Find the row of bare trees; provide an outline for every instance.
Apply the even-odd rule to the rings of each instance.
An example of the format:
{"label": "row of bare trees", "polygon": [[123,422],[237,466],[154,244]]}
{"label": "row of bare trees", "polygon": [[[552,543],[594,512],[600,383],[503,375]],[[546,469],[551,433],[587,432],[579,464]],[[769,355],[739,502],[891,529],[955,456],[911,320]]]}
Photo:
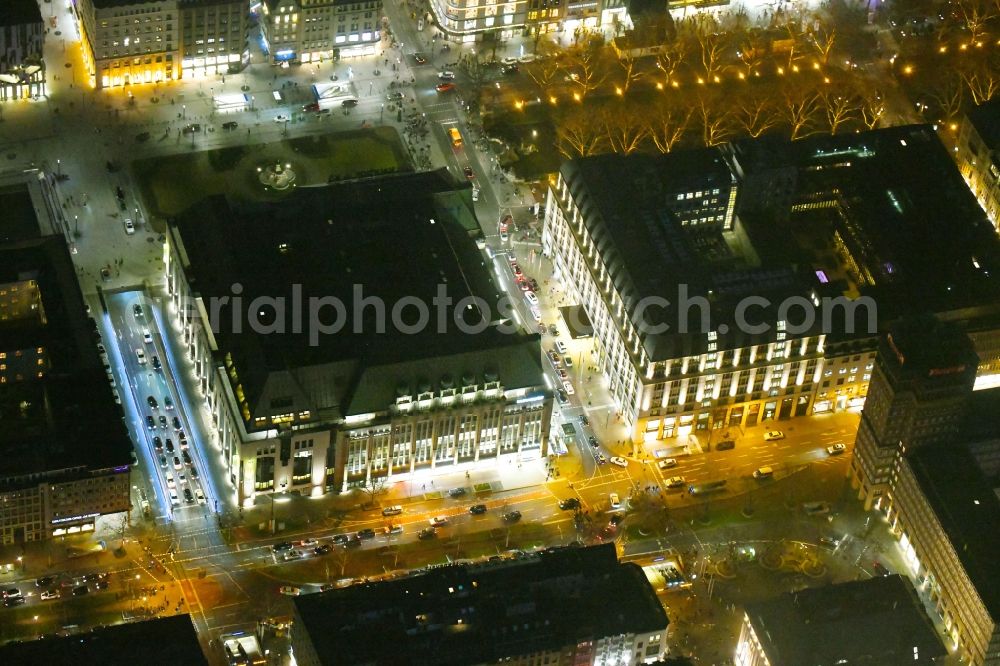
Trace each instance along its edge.
{"label": "row of bare trees", "polygon": [[630,153],[638,151],[669,152],[679,144],[712,146],[745,136],[758,137],[766,133],[782,131],[793,140],[815,134],[877,128],[884,111],[884,103],[877,93],[866,90],[855,81],[843,82],[837,86],[802,78],[771,86],[702,87],[694,94],[665,94],[648,102],[610,100],[598,106],[571,106],[555,115],[556,143],[563,157],[572,158],[607,152]]}

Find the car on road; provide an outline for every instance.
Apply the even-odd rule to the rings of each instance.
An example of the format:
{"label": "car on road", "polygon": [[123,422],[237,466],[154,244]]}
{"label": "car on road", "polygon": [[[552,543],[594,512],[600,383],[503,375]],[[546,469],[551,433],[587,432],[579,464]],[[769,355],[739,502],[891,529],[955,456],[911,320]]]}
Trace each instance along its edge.
{"label": "car on road", "polygon": [[135,227],[133,221],[129,218],[124,218],[124,226],[126,234],[131,235],[135,233]]}
{"label": "car on road", "polygon": [[72,590],[72,596],[80,596],[85,595],[89,593],[89,588],[85,585],[80,586],[76,587]]}
{"label": "car on road", "polygon": [[830,456],[842,454],[846,449],[845,444],[841,443],[836,443],[831,446],[827,447],[826,451]]}
{"label": "car on road", "polygon": [[162,371],[162,365],[158,357],[154,355],[152,358],[152,366],[154,370],[158,371]]}
{"label": "car on road", "polygon": [[190,469],[190,474],[192,479],[197,479],[199,476],[198,472],[196,467],[192,465]]}
{"label": "car on road", "polygon": [[429,522],[432,527],[439,527],[444,526],[448,524],[448,517],[441,515],[429,519]]}
{"label": "car on road", "polygon": [[476,177],[474,172],[471,166],[466,166],[462,169],[464,174],[467,179],[472,180]]}
{"label": "car on road", "polygon": [[579,422],[584,426],[589,426],[590,424],[589,418],[586,414],[582,414],[579,418]]}
{"label": "car on road", "polygon": [[657,461],[657,465],[659,469],[663,470],[671,468],[677,465],[677,460],[673,458],[668,458]]}
{"label": "car on road", "polygon": [[135,136],[136,141],[141,143],[149,140],[151,136],[149,132],[142,132]]}
{"label": "car on road", "polygon": [[161,466],[162,467],[166,467],[168,462],[165,456],[166,455],[159,455],[159,462]]}
{"label": "car on road", "polygon": [[106,580],[101,580],[96,583],[95,584],[95,588],[98,590],[104,590],[108,588],[110,583]]}
{"label": "car on road", "polygon": [[334,544],[341,545],[346,544],[350,537],[346,534],[334,534],[331,540]]}
{"label": "car on road", "polygon": [[575,394],[575,389],[569,381],[563,381],[562,385],[565,392],[569,395]]}
{"label": "car on road", "polygon": [[8,588],[3,591],[3,599],[18,597],[22,597],[22,594],[18,588]]}
{"label": "car on road", "polygon": [[280,123],[287,122],[290,120],[289,116],[288,116],[284,114],[279,114],[272,120],[276,123]]}
{"label": "car on road", "polygon": [[450,82],[445,82],[437,85],[435,88],[438,93],[444,93],[452,91],[456,88],[455,84]]}
{"label": "car on road", "polygon": [[609,494],[609,501],[611,509],[617,509],[621,508],[621,503],[619,495],[613,492]]}
{"label": "car on road", "polygon": [[808,502],[803,504],[803,510],[809,515],[824,515],[829,513],[831,509],[830,503],[825,502],[818,502]]}
{"label": "car on road", "polygon": [[48,587],[55,583],[55,578],[50,576],[46,576],[36,579],[35,584],[36,587]]}
{"label": "car on road", "polygon": [[144,318],[144,312],[141,304],[133,304],[133,313],[134,317],[139,318]]}
{"label": "car on road", "polygon": [[447,70],[443,70],[438,73],[438,78],[443,81],[450,81],[454,80],[455,76],[454,72]]}
{"label": "car on road", "polygon": [[385,516],[400,515],[403,511],[403,507],[400,505],[392,505],[394,506],[389,506],[382,509],[382,515]]}
{"label": "car on road", "polygon": [[558,401],[562,405],[566,405],[569,401],[567,392],[563,389],[559,388],[556,392]]}
{"label": "car on road", "polygon": [[357,548],[362,546],[362,540],[355,535],[348,538],[344,545],[347,548]]}
{"label": "car on road", "polygon": [[182,469],[182,464],[180,459],[178,456],[174,456],[173,459],[173,466],[175,470],[179,470]]}
{"label": "car on road", "polygon": [[596,462],[600,465],[606,464],[607,462],[607,458],[601,453],[599,452],[595,454],[595,456]]}
{"label": "car on road", "polygon": [[557,351],[561,355],[566,355],[568,351],[568,348],[564,342],[560,341],[555,341],[554,345]]}
{"label": "car on road", "polygon": [[23,597],[19,596],[17,597],[9,597],[4,600],[4,607],[12,607],[24,604],[27,600]]}
{"label": "car on road", "polygon": [[302,594],[302,588],[295,586],[284,585],[279,587],[279,593],[283,595],[290,596],[298,596]]}
{"label": "car on road", "polygon": [[775,430],[764,432],[764,441],[775,441],[784,439],[786,437],[782,431]]}
{"label": "car on road", "polygon": [[426,64],[427,60],[421,53],[415,53],[411,56],[416,64],[421,65]]}
{"label": "car on road", "polygon": [[158,418],[159,424],[161,428],[165,429],[168,427],[168,423],[165,415],[159,415]]}
{"label": "car on road", "polygon": [[599,445],[599,441],[597,437],[591,434],[588,438],[588,442],[592,447],[597,448]]}
{"label": "car on road", "polygon": [[147,403],[151,409],[158,409],[158,403],[155,397],[150,394],[147,398]]}
{"label": "car on road", "polygon": [[503,521],[509,523],[513,523],[517,522],[521,519],[522,515],[520,511],[514,510],[503,514]]}
{"label": "car on road", "polygon": [[561,380],[567,380],[569,379],[569,375],[567,371],[563,368],[558,368],[557,373],[557,374]]}
{"label": "car on road", "polygon": [[180,430],[182,426],[178,417],[174,416],[172,419],[173,428],[176,430]]}
{"label": "car on road", "polygon": [[290,542],[280,542],[271,546],[273,552],[281,552],[293,549],[293,544]]}
{"label": "car on road", "polygon": [[147,414],[146,419],[147,428],[151,430],[155,429],[155,420],[152,415],[148,415]]}
{"label": "car on road", "polygon": [[628,467],[628,462],[624,457],[614,456],[609,459],[611,463],[620,467]]}
{"label": "car on road", "polygon": [[478,202],[480,194],[480,188],[478,187],[473,187],[472,192],[472,198],[473,202]]}
{"label": "car on road", "polygon": [[138,363],[142,365],[146,364],[146,357],[144,352],[141,348],[137,348],[135,351]]}
{"label": "car on road", "polygon": [[573,362],[571,357],[570,356],[566,356],[563,360],[564,364],[566,368],[572,368],[573,366]]}
{"label": "car on road", "polygon": [[399,534],[403,533],[404,529],[403,525],[390,525],[382,528],[382,533],[387,536],[394,534]]}
{"label": "car on road", "polygon": [[49,591],[45,591],[41,593],[40,598],[42,601],[55,600],[60,598],[60,592],[57,590],[51,590]]}
{"label": "car on road", "polygon": [[164,408],[167,410],[172,410],[174,407],[172,400],[169,396],[164,396],[163,400],[164,404]]}
{"label": "car on road", "polygon": [[502,67],[502,73],[506,75],[511,75],[519,73],[519,68],[517,64],[509,64],[511,65],[506,65]]}
{"label": "car on road", "polygon": [[[206,504],[207,500],[203,492],[200,488],[196,488],[195,493],[196,499],[199,504]],[[193,473],[193,468],[192,471]]]}
{"label": "car on road", "polygon": [[313,554],[319,556],[325,555],[330,553],[333,548],[331,544],[323,544],[318,546],[313,549]]}
{"label": "car on road", "polygon": [[281,559],[286,562],[291,561],[297,560],[302,558],[303,554],[298,550],[293,549],[283,553]]}
{"label": "car on road", "polygon": [[516,57],[503,57],[500,61],[502,65],[512,65],[517,63],[518,61]]}
{"label": "car on road", "polygon": [[373,538],[376,536],[375,530],[371,528],[366,528],[357,532],[357,537],[360,539],[365,540]]}
{"label": "car on road", "polygon": [[193,494],[190,488],[186,487],[183,490],[185,502],[192,505],[195,501]]}
{"label": "car on road", "polygon": [[461,497],[467,495],[467,489],[463,487],[457,487],[449,490],[448,495],[453,498]]}
{"label": "car on road", "polygon": [[182,461],[187,465],[192,465],[192,460],[188,451],[184,449],[181,454]]}
{"label": "car on road", "polygon": [[418,534],[418,539],[423,540],[431,539],[436,537],[436,531],[433,527],[429,527],[421,530]]}
{"label": "car on road", "polygon": [[469,509],[470,514],[478,515],[486,513],[488,509],[487,505],[483,504],[472,505]]}
{"label": "car on road", "polygon": [[168,453],[174,453],[175,449],[174,445],[171,439],[167,438],[165,446]]}
{"label": "car on road", "polygon": [[199,123],[195,123],[187,125],[183,129],[183,134],[190,134],[197,133],[201,131],[201,127]]}
{"label": "car on road", "polygon": [[581,506],[579,499],[572,497],[559,501],[559,508],[562,510],[575,510]]}
{"label": "car on road", "polygon": [[391,91],[386,96],[387,101],[393,101],[402,100],[405,96],[403,92],[397,91]]}
{"label": "car on road", "polygon": [[841,542],[837,539],[832,537],[824,536],[819,538],[819,544],[825,547],[827,547],[835,550]]}
{"label": "car on road", "polygon": [[724,440],[717,443],[716,450],[719,451],[731,450],[735,448],[735,442],[732,440]]}
{"label": "car on road", "polygon": [[238,123],[235,121],[228,121],[222,124],[222,129],[229,131],[235,130],[238,127]]}
{"label": "car on road", "polygon": [[667,488],[673,488],[684,487],[686,484],[686,479],[682,476],[675,476],[669,478],[665,480],[665,484]]}
{"label": "car on road", "polygon": [[153,340],[150,332],[148,328],[144,328],[142,331],[143,341],[146,344],[152,344]]}
{"label": "car on road", "polygon": [[532,305],[537,306],[539,302],[536,294],[531,291],[527,291],[524,295],[526,300]]}

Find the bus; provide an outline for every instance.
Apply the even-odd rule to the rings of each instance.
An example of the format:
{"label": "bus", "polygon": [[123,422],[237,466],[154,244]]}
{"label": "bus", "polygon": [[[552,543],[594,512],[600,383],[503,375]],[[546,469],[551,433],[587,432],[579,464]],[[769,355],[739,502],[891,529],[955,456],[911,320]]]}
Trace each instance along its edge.
{"label": "bus", "polygon": [[448,135],[452,142],[454,148],[460,148],[463,144],[462,138],[460,133],[457,127],[452,127],[448,129]]}
{"label": "bus", "polygon": [[701,495],[724,491],[725,489],[727,481],[725,480],[718,480],[695,484],[691,484],[688,489],[689,494],[694,495]]}

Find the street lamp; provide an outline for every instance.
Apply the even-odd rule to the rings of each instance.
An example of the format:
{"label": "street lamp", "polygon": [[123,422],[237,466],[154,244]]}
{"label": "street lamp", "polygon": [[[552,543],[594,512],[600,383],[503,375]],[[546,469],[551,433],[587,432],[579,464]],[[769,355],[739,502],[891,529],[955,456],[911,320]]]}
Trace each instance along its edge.
{"label": "street lamp", "polygon": [[380,109],[380,124],[382,124],[383,120],[385,104],[381,102]]}
{"label": "street lamp", "polygon": [[186,105],[182,104],[182,118],[185,119],[186,119]]}
{"label": "street lamp", "polygon": [[273,493],[268,495],[271,501],[271,510],[270,517],[271,533],[273,536],[276,532],[275,507],[275,503],[285,503],[291,500],[288,496],[276,497]]}

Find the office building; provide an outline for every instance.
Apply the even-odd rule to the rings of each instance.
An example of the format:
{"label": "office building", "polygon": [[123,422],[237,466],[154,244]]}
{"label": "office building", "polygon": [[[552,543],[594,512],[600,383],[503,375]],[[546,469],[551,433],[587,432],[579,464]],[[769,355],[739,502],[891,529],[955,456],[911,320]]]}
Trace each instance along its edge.
{"label": "office building", "polygon": [[[985,388],[1000,375],[1000,241],[930,126],[910,126],[790,142],[774,138],[749,139],[691,156],[676,151],[665,156],[601,155],[566,162],[548,194],[542,244],[575,304],[582,305],[594,327],[593,360],[607,378],[614,402],[638,443],[828,411],[861,408],[868,391],[879,335],[891,322],[920,309],[961,325],[979,353],[978,380]],[[734,318],[739,306],[754,313],[743,326]],[[946,233],[939,220],[951,220]]]}
{"label": "office building", "polygon": [[976,460],[960,440],[920,447],[906,453],[896,464],[892,486],[882,507],[903,549],[915,583],[936,611],[954,648],[973,666],[995,666],[1000,664],[1000,595],[996,583],[1000,578],[1000,566],[996,557],[1000,544],[1000,499],[977,465]]}
{"label": "office building", "polygon": [[0,102],[12,100],[41,97],[46,94],[46,74],[43,52],[45,29],[38,2],[34,0],[7,0],[0,12]]}
{"label": "office building", "polygon": [[[552,401],[542,374],[538,336],[514,332],[489,265],[468,231],[476,225],[468,185],[456,186],[446,170],[417,174],[396,174],[323,187],[301,188],[277,203],[208,199],[180,216],[167,231],[167,288],[217,433],[217,442],[239,501],[251,504],[256,494],[293,491],[310,495],[422,478],[436,470],[515,465],[546,458]],[[337,333],[322,327],[337,316],[331,304],[317,324],[305,320],[315,299],[334,299],[345,307]],[[428,320],[418,321],[422,303],[430,308]],[[248,316],[264,321],[250,328]]]}
{"label": "office building", "polygon": [[347,0],[262,0],[257,7],[260,19],[261,36],[264,48],[274,63],[317,63],[350,56],[374,55],[381,52],[380,44],[382,37],[383,21],[381,0],[364,0],[358,3]]}
{"label": "office building", "polygon": [[67,636],[52,636],[31,641],[15,641],[0,647],[0,662],[10,664],[180,664],[198,666],[210,664],[202,650],[190,615],[183,614],[103,627]]}
{"label": "office building", "polygon": [[292,651],[297,663],[307,666],[346,664],[474,665],[495,663],[572,665],[633,664],[653,663],[665,656],[668,618],[641,568],[633,563],[619,563],[613,543],[586,548],[565,547],[501,561],[450,565],[383,582],[373,582],[293,599]]}
{"label": "office building", "polygon": [[902,454],[926,445],[951,442],[957,439],[973,389],[978,359],[967,336],[957,325],[941,322],[932,317],[918,317],[897,322],[884,337],[880,345],[866,403],[862,411],[851,468],[852,482],[869,509],[890,489],[893,473]]}
{"label": "office building", "polygon": [[968,111],[960,123],[957,144],[956,160],[963,176],[982,207],[986,212],[993,224],[1000,232],[1000,151],[1000,97],[976,106]]}
{"label": "office building", "polygon": [[47,236],[0,243],[0,421],[7,425],[0,432],[0,540],[3,544],[42,540],[52,536],[94,530],[98,517],[129,511],[131,442],[96,349],[97,333],[93,319],[88,318],[68,249],[62,237]]}
{"label": "office building", "polygon": [[247,3],[240,0],[80,0],[75,6],[79,23],[84,63],[93,85],[98,88],[114,87],[189,78],[213,77],[239,71],[249,63]]}
{"label": "office building", "polygon": [[909,580],[898,574],[792,592],[767,601],[747,604],[734,660],[735,666],[787,666],[853,664],[877,664],[881,666],[929,666],[944,663],[947,653]]}

